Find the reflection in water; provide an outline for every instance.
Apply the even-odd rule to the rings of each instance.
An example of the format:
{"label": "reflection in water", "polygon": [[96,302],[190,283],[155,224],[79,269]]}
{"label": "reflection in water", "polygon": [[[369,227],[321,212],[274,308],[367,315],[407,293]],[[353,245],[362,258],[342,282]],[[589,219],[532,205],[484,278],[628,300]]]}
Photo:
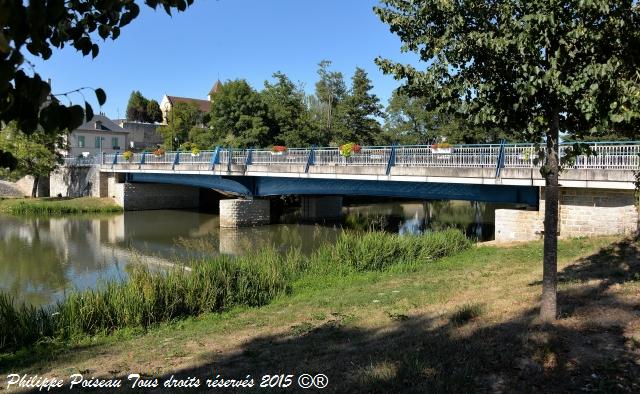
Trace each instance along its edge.
{"label": "reflection in water", "polygon": [[[162,210],[131,212],[103,217],[21,218],[0,216],[0,289],[10,293],[18,299],[38,305],[50,303],[62,297],[67,290],[90,288],[105,280],[121,280],[127,277],[127,264],[138,263],[161,268],[173,265],[176,258],[197,258],[208,255],[223,254],[238,255],[272,246],[283,253],[297,247],[303,254],[310,254],[320,245],[334,242],[341,231],[340,227],[290,223],[242,229],[219,229],[219,216],[200,212]],[[494,205],[458,201],[448,202],[435,201],[392,203],[352,206],[344,208],[346,228],[366,230],[379,230],[413,234],[443,229],[452,226],[460,228],[470,236],[482,240],[493,238]],[[282,221],[296,220],[296,213],[283,216]]]}
{"label": "reflection in water", "polygon": [[152,268],[172,266],[176,258],[194,258],[221,253],[236,255],[271,245],[282,251],[297,247],[304,253],[310,253],[320,244],[334,241],[341,229],[309,225],[277,225],[235,230],[219,230],[219,216],[197,212],[164,210],[132,212],[105,217],[23,218],[0,216],[0,289],[14,295],[18,301],[26,301],[38,305],[54,302],[71,289],[84,290],[106,280],[121,280],[127,277],[127,264],[144,263]]}
{"label": "reflection in water", "polygon": [[481,241],[494,239],[494,230],[495,210],[503,208],[513,209],[517,206],[510,204],[494,204],[465,201],[426,201],[424,202],[390,203],[354,206],[345,208],[346,214],[345,221],[348,227],[361,230],[373,230],[395,232],[402,234],[418,234],[430,231],[437,231],[452,227],[458,228],[465,232],[469,237]]}

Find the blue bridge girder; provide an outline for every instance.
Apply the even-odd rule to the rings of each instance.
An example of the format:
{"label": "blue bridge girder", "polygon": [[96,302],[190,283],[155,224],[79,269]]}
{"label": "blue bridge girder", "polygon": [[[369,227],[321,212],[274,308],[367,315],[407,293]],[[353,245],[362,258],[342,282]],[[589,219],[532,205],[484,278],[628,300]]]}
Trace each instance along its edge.
{"label": "blue bridge girder", "polygon": [[174,184],[213,189],[221,192],[247,197],[261,197],[285,195],[324,195],[367,196],[409,198],[435,200],[463,200],[500,203],[520,203],[534,206],[538,204],[538,188],[533,186],[493,185],[453,183],[390,181],[278,177],[258,176],[224,176],[196,174],[148,173],[138,173],[132,172],[127,175],[129,182]]}

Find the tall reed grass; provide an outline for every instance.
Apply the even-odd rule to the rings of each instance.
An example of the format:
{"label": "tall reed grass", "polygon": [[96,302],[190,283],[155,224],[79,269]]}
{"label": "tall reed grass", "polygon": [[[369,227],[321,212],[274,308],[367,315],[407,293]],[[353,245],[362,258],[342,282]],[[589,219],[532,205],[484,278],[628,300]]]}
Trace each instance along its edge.
{"label": "tall reed grass", "polygon": [[113,201],[106,199],[86,197],[72,199],[62,198],[17,199],[8,199],[0,202],[0,211],[14,215],[32,215],[43,216],[90,213],[108,213],[121,212],[122,208],[116,205]]}
{"label": "tall reed grass", "polygon": [[47,338],[66,339],[80,335],[107,333],[122,327],[145,327],[183,317],[227,310],[236,306],[262,306],[279,296],[289,294],[294,280],[307,274],[337,270],[356,272],[365,271],[382,271],[395,266],[413,267],[441,257],[455,253],[469,247],[470,243],[459,230],[449,230],[422,236],[400,236],[382,233],[344,233],[334,245],[325,245],[308,258],[296,251],[282,254],[271,247],[243,257],[217,256],[190,264],[191,270],[177,268],[164,272],[151,272],[143,266],[135,266],[126,282],[109,282],[95,290],[71,293],[55,305],[39,308],[28,305],[17,305],[8,295],[0,293],[0,351],[26,346]]}

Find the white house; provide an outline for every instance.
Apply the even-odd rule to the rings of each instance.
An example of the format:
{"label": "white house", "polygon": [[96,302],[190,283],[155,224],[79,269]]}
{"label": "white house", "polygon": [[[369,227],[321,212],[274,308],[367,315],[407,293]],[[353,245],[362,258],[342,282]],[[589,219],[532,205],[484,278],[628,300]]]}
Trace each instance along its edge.
{"label": "white house", "polygon": [[70,133],[67,138],[68,144],[68,149],[67,156],[74,157],[80,156],[99,155],[102,153],[111,153],[117,151],[123,151],[129,148],[129,132],[118,125],[104,115],[95,115],[90,121],[86,122]]}

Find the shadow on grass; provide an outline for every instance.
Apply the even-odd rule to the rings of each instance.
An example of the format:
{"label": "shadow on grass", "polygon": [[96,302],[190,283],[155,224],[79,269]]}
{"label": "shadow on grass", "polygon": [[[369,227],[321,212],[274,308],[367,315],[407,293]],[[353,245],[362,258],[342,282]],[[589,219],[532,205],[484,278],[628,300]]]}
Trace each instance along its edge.
{"label": "shadow on grass", "polygon": [[[353,328],[342,325],[342,317],[338,315],[318,326],[310,324],[292,327],[291,333],[258,337],[245,344],[237,354],[208,354],[198,361],[199,367],[174,372],[177,377],[197,376],[203,379],[216,377],[243,379],[248,373],[259,383],[263,374],[326,374],[330,385],[323,391],[346,392],[572,392],[576,391],[635,392],[640,391],[640,314],[638,297],[624,297],[608,292],[610,286],[636,280],[640,271],[638,245],[626,240],[613,245],[564,269],[560,276],[563,282],[582,282],[579,286],[566,288],[558,293],[564,312],[557,324],[546,326],[536,322],[538,309],[529,309],[516,318],[496,324],[484,324],[476,317],[484,312],[480,304],[464,305],[454,312],[446,315],[396,319],[389,329],[375,330]],[[636,340],[631,337],[630,330],[635,330]]]}

